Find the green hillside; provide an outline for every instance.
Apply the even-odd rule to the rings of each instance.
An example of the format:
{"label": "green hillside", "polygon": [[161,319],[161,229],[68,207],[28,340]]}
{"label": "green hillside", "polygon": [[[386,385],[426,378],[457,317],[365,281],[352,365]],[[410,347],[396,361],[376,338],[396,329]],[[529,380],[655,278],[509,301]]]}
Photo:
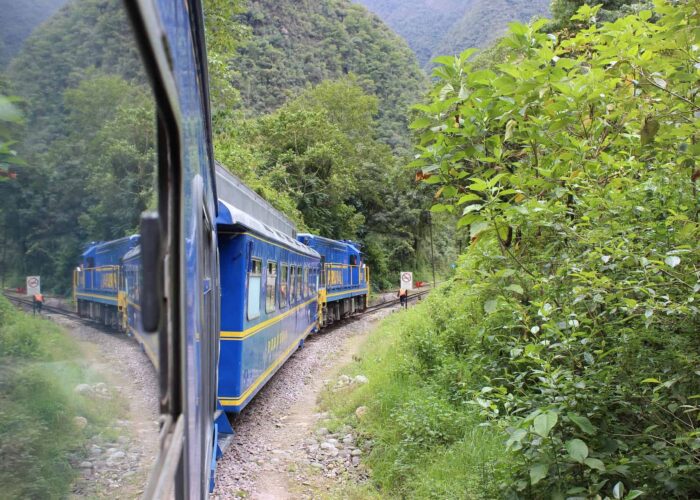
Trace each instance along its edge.
{"label": "green hillside", "polygon": [[20,49],[23,42],[39,24],[45,21],[63,5],[69,0],[25,0],[12,2],[12,7],[0,4],[0,25],[3,29],[0,33],[0,66],[4,66]]}
{"label": "green hillside", "polygon": [[550,0],[356,0],[378,16],[406,40],[417,56],[421,65],[428,66],[433,58],[439,55],[459,53],[466,48],[474,47],[483,48],[505,32],[509,22],[514,21],[526,22],[534,17],[548,15]]}
{"label": "green hillside", "polygon": [[363,8],[346,0],[303,1],[251,0],[246,11],[239,19],[251,28],[252,36],[232,61],[235,74],[235,85],[240,91],[244,107],[256,113],[270,112],[280,107],[288,98],[297,94],[307,86],[353,74],[357,76],[362,87],[379,98],[379,120],[382,124],[381,138],[391,146],[407,144],[407,111],[410,105],[418,100],[425,88],[425,80],[414,55],[406,44],[378,19]]}

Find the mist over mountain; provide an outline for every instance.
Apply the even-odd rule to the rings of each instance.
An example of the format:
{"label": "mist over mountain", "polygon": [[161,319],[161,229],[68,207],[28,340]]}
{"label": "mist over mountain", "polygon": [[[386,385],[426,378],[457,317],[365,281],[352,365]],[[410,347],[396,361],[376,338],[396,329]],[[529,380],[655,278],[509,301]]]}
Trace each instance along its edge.
{"label": "mist over mountain", "polygon": [[549,0],[354,0],[376,14],[395,31],[405,39],[416,54],[422,67],[428,67],[432,58],[441,55],[457,53],[469,47],[485,48],[496,39],[503,34],[509,22],[515,21],[526,22],[535,17],[549,16]]}

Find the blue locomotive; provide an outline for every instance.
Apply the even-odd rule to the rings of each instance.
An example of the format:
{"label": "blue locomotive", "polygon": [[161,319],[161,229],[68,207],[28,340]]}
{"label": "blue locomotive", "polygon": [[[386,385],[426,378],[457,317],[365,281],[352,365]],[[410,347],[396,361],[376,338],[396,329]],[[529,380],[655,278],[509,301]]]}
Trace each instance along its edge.
{"label": "blue locomotive", "polygon": [[121,331],[126,331],[126,298],[122,260],[125,254],[139,244],[139,236],[135,235],[108,242],[92,243],[81,256],[81,260],[74,272],[73,283],[73,297],[79,316],[89,318]]}
{"label": "blue locomotive", "polygon": [[348,240],[338,241],[310,234],[298,234],[298,240],[318,252],[321,258],[321,270],[319,288],[319,318],[321,326],[325,326],[357,312],[366,309],[369,292],[369,269],[364,263],[359,243]]}

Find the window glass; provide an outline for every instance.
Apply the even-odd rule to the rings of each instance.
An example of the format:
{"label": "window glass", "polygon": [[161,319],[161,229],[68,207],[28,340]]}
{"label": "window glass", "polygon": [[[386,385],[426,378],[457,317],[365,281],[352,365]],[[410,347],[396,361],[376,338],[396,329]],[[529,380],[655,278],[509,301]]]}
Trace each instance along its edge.
{"label": "window glass", "polygon": [[280,307],[285,307],[288,302],[288,264],[282,264],[281,267],[280,286],[279,284],[280,294]]}
{"label": "window glass", "polygon": [[258,318],[260,315],[261,287],[262,275],[262,261],[259,259],[253,258],[251,262],[250,270],[248,274],[248,288],[247,311],[247,318],[250,320]]}
{"label": "window glass", "polygon": [[289,293],[290,303],[294,303],[296,299],[295,293],[296,287],[296,270],[295,266],[290,266],[290,289]]}
{"label": "window glass", "polygon": [[304,267],[303,272],[303,291],[304,297],[308,297],[310,293],[309,284],[309,269],[308,267]]}
{"label": "window glass", "polygon": [[296,293],[295,297],[298,302],[301,299],[302,295],[302,269],[299,265],[296,269],[296,285],[295,289]]}
{"label": "window glass", "polygon": [[268,261],[267,267],[266,284],[266,312],[269,313],[275,311],[276,307],[276,294],[277,272],[277,262]]}
{"label": "window glass", "polygon": [[[158,374],[154,367],[158,336],[143,336],[140,315],[141,278],[138,234],[141,212],[158,209],[156,105],[123,3],[117,0],[14,0],[0,3],[0,283],[15,292],[0,298],[0,408],[0,498],[97,498],[113,496],[117,485],[122,498],[140,497],[158,451],[158,430],[155,424],[142,433],[122,422],[154,422],[159,416]],[[21,300],[30,302],[29,314],[9,304]],[[23,342],[20,332],[31,332],[31,346],[19,349]],[[50,307],[64,311],[60,323],[46,311]]]}

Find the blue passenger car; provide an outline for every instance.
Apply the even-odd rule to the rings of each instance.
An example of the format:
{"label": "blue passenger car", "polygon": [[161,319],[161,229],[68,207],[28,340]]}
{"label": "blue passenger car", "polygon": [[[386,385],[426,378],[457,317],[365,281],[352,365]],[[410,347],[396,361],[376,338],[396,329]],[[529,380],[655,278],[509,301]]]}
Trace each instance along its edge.
{"label": "blue passenger car", "polygon": [[242,211],[220,200],[217,221],[220,262],[221,296],[221,321],[219,379],[219,402],[227,412],[240,412],[272,376],[303,342],[306,336],[318,329],[318,304],[317,300],[320,260],[318,253],[302,244],[290,236],[261,222]]}
{"label": "blue passenger car", "polygon": [[324,326],[366,308],[369,289],[369,268],[365,265],[359,244],[348,240],[338,241],[310,234],[298,234],[297,239],[305,245],[317,251],[320,255],[322,272],[320,276],[319,294],[320,312],[320,324]]}
{"label": "blue passenger car", "polygon": [[126,305],[125,314],[123,319],[126,331],[137,340],[152,363],[157,371],[159,368],[158,345],[158,335],[145,333],[143,327],[141,313],[141,292],[143,285],[142,281],[140,247],[136,246],[124,255],[123,260],[122,273],[124,278],[123,282],[126,296]]}
{"label": "blue passenger car", "polygon": [[139,243],[139,235],[135,235],[108,242],[92,243],[81,256],[80,264],[74,272],[74,298],[79,316],[95,320],[103,324],[124,331],[126,324],[121,320],[126,312],[126,298],[124,292],[124,278],[122,270],[122,257]]}

